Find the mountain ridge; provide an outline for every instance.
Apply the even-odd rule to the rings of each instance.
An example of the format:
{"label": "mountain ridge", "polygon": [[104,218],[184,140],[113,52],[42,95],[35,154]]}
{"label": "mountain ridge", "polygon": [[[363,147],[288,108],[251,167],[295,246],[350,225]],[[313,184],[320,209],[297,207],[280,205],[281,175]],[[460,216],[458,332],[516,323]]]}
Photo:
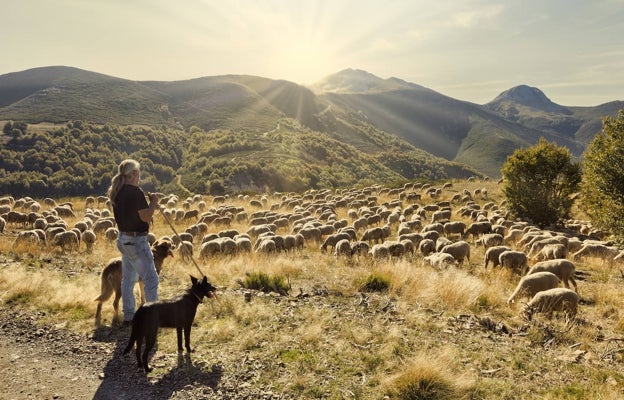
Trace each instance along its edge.
{"label": "mountain ridge", "polygon": [[125,125],[140,124],[151,126],[163,125],[187,130],[194,125],[206,130],[228,129],[256,132],[271,131],[283,117],[295,119],[304,127],[352,145],[364,153],[377,154],[396,138],[399,148],[421,149],[435,156],[465,164],[493,177],[500,176],[500,168],[506,157],[516,149],[532,145],[541,137],[567,147],[578,157],[600,128],[601,119],[606,115],[614,116],[624,103],[617,100],[593,107],[566,107],[552,102],[540,89],[522,85],[508,89],[491,101],[483,105],[455,99],[425,87],[395,77],[383,79],[365,71],[349,68],[328,76],[314,85],[306,87],[284,80],[277,80],[249,75],[230,75],[210,76],[178,81],[133,81],[71,67],[43,67],[0,75],[0,120],[63,122],[77,120]]}

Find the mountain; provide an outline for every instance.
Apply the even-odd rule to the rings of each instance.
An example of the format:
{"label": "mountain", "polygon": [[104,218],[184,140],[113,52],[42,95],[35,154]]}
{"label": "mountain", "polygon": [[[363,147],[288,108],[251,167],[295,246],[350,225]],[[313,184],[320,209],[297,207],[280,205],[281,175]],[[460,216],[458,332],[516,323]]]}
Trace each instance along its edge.
{"label": "mountain", "polygon": [[188,130],[195,126],[206,131],[221,129],[253,133],[274,132],[286,118],[298,122],[297,133],[318,132],[339,143],[343,143],[364,154],[380,158],[389,153],[411,159],[455,162],[492,177],[500,176],[500,167],[514,150],[534,144],[541,137],[569,148],[574,156],[580,156],[586,145],[600,129],[601,117],[615,116],[624,103],[617,101],[594,107],[568,107],[556,104],[538,89],[523,85],[506,90],[489,103],[482,105],[451,98],[428,88],[396,78],[383,79],[362,70],[347,69],[331,75],[308,88],[286,81],[246,75],[229,75],[205,77],[181,81],[132,81],[69,67],[44,67],[0,76],[0,120],[62,123],[72,120],[81,120],[100,124],[141,125]]}

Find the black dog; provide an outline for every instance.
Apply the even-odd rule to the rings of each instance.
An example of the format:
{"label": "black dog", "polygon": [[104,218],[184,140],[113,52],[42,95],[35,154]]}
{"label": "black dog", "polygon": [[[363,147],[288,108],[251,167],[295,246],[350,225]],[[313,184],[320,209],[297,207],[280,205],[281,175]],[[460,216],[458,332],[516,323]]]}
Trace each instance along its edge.
{"label": "black dog", "polygon": [[[124,355],[128,353],[136,341],[136,354],[137,364],[139,368],[143,367],[146,372],[153,370],[148,366],[147,358],[149,353],[156,343],[158,328],[163,327],[177,328],[178,351],[182,352],[182,332],[184,328],[185,347],[188,352],[192,352],[190,345],[190,331],[196,312],[198,304],[206,297],[214,297],[215,287],[205,277],[200,281],[191,275],[192,286],[181,296],[170,300],[163,300],[145,304],[138,309],[133,319],[131,335],[127,346],[124,351]],[[141,350],[143,339],[145,339],[145,347],[141,360]]]}

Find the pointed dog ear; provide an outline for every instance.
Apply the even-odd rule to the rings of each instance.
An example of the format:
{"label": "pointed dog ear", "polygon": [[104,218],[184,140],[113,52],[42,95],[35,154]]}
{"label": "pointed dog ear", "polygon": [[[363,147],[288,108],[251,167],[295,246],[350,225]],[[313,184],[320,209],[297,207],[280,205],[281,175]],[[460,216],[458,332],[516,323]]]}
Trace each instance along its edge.
{"label": "pointed dog ear", "polygon": [[192,284],[196,284],[198,281],[198,279],[191,275],[190,276]]}

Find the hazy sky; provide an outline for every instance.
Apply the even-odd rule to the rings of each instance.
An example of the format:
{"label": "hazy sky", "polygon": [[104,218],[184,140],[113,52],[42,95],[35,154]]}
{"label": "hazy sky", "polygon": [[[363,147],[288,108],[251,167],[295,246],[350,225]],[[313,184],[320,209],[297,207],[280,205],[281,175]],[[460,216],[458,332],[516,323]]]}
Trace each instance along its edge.
{"label": "hazy sky", "polygon": [[596,105],[613,100],[624,100],[624,0],[379,0],[301,0],[250,1],[242,0],[2,0],[0,30],[0,74],[44,66],[65,65],[133,80],[177,80],[227,74],[248,74],[309,84],[345,68],[361,69],[383,78],[395,77],[419,84],[454,98],[480,103],[488,102],[505,90],[520,84],[538,87],[554,102],[567,106]]}

